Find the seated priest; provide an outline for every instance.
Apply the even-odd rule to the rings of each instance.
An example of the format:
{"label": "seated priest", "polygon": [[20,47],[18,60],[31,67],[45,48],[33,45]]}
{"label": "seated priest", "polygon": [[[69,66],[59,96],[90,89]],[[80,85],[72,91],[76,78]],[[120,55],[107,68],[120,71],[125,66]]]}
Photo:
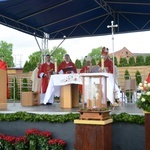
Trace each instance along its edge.
{"label": "seated priest", "polygon": [[65,54],[64,59],[64,61],[60,63],[60,65],[58,67],[58,73],[60,74],[64,74],[77,73],[77,70],[75,65],[71,60],[69,54]]}
{"label": "seated priest", "polygon": [[92,64],[91,63],[91,56],[87,55],[89,56],[85,56],[86,63],[85,66],[82,67],[80,71],[80,73],[90,73],[90,68]]}
{"label": "seated priest", "polygon": [[[103,47],[102,50],[101,56],[104,60],[104,62],[101,61],[97,64],[101,67],[104,66],[102,67],[106,68],[106,72],[108,73],[112,73],[113,75],[113,64],[112,60],[110,60],[109,56],[108,58],[109,49],[105,47]],[[101,60],[102,60],[102,59],[101,58]],[[105,64],[102,64],[103,63]]]}

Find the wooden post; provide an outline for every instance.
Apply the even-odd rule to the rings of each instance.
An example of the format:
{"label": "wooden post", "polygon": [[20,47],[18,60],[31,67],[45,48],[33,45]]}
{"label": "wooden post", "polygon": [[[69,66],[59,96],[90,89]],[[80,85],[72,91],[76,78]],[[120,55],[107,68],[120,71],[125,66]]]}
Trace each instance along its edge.
{"label": "wooden post", "polygon": [[145,138],[146,144],[145,142],[146,148],[146,150],[150,150],[150,113],[145,113]]}
{"label": "wooden post", "polygon": [[0,69],[0,110],[4,110],[7,109],[7,74],[5,70]]}
{"label": "wooden post", "polygon": [[105,121],[86,120],[74,120],[75,125],[76,123],[75,130],[75,150],[111,150],[112,148],[112,146],[111,141],[112,143],[111,134],[111,125],[112,119],[109,119]]}

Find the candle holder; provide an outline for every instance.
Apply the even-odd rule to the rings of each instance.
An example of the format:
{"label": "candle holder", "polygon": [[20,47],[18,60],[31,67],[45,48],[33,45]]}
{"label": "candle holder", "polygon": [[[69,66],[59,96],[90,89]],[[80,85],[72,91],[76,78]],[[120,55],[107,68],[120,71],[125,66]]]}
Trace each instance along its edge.
{"label": "candle holder", "polygon": [[55,68],[55,74],[57,74],[57,59],[54,60]]}
{"label": "candle holder", "polygon": [[101,72],[104,72],[104,57],[105,56],[101,55]]}

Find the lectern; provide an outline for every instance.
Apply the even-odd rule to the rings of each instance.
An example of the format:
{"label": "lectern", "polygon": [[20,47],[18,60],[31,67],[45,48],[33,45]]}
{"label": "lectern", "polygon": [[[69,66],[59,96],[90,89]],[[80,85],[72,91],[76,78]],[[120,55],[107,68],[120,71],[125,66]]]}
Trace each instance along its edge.
{"label": "lectern", "polygon": [[79,107],[79,95],[78,84],[66,84],[68,85],[61,86],[60,93],[60,107],[65,108],[72,108]]}
{"label": "lectern", "polygon": [[102,73],[89,73],[81,75],[83,78],[83,86],[82,105],[82,109],[78,112],[80,112],[80,119],[74,120],[75,125],[76,123],[75,130],[75,149],[78,150],[84,150],[82,149],[88,150],[86,149],[93,150],[111,150],[111,127],[112,119],[110,119],[109,111],[110,113],[110,111],[107,107],[107,76],[106,76]]}
{"label": "lectern", "polygon": [[0,110],[4,110],[7,109],[7,72],[4,70],[0,69]]}

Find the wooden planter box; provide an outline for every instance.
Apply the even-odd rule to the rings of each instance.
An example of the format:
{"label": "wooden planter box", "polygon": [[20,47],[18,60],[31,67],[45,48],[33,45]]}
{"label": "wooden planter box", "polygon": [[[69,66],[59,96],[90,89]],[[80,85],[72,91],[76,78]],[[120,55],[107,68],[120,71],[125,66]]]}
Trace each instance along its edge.
{"label": "wooden planter box", "polygon": [[40,94],[37,92],[22,92],[21,101],[22,106],[29,106],[40,105]]}
{"label": "wooden planter box", "polygon": [[79,111],[80,113],[80,119],[91,120],[105,120],[110,118],[110,113],[109,115],[110,111],[111,110],[105,111],[86,111],[82,110],[84,111]]}

